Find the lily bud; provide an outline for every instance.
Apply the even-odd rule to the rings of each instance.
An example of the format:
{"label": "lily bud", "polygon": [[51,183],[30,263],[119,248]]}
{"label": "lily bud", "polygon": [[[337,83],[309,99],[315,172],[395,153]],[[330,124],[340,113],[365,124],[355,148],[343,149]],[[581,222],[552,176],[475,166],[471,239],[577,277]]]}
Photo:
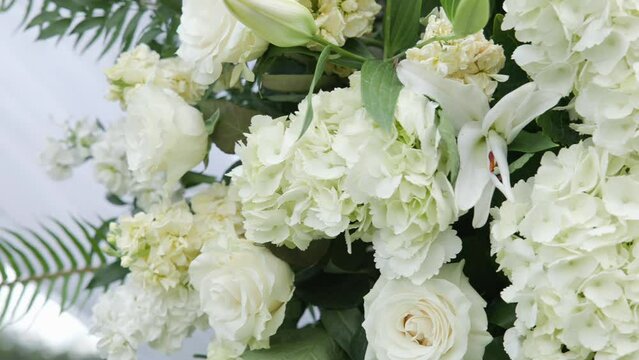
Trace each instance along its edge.
{"label": "lily bud", "polygon": [[455,34],[461,36],[470,35],[482,30],[488,22],[490,17],[490,4],[489,0],[461,0],[456,3],[457,6],[454,10],[454,16],[451,20]]}
{"label": "lily bud", "polygon": [[295,0],[223,0],[229,10],[238,20],[251,29],[259,36],[265,40],[277,46],[284,47],[289,47],[306,45],[318,31],[312,14],[310,10]]}

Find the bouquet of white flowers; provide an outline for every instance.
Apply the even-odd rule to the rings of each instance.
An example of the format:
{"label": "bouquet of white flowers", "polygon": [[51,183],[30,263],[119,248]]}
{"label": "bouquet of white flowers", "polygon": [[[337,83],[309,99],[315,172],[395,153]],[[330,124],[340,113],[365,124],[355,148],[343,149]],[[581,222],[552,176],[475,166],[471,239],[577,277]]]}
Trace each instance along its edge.
{"label": "bouquet of white flowers", "polygon": [[[193,349],[196,356],[213,360],[317,359],[322,360],[472,360],[639,359],[639,244],[639,113],[639,0],[199,0],[115,1],[51,0],[26,25],[40,28],[40,38],[95,33],[88,46],[105,33],[105,51],[120,43],[121,55],[105,75],[111,87],[107,98],[119,102],[127,116],[107,126],[91,119],[65,125],[63,137],[51,140],[41,156],[49,174],[58,180],[69,176],[76,165],[91,162],[111,201],[126,210],[122,216],[94,226],[77,220],[86,242],[61,223],[62,235],[49,229],[46,234],[10,232],[0,242],[0,290],[8,290],[7,302],[0,304],[0,323],[19,317],[14,304],[30,300],[12,292],[23,285],[65,282],[60,292],[70,307],[85,287],[107,289],[95,304],[93,331],[104,359],[132,360],[143,343],[170,354],[196,329],[214,329],[209,349]],[[221,176],[206,175],[211,146],[235,156],[238,161]]]}

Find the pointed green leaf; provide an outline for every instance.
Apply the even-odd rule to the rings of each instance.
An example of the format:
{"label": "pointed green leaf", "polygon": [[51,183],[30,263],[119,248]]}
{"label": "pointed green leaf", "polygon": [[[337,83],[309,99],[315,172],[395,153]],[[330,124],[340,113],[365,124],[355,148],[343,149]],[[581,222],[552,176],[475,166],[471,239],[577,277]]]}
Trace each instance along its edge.
{"label": "pointed green leaf", "polygon": [[316,86],[319,80],[324,72],[326,61],[331,52],[331,46],[326,46],[321,53],[318,60],[308,94],[306,98],[307,102],[307,107],[304,120],[304,123],[299,137],[301,138],[307,130],[311,124],[313,119],[313,115],[312,96]]}
{"label": "pointed green leaf", "polygon": [[420,34],[420,21],[422,6],[422,0],[386,0],[386,10],[384,20],[384,58],[387,59],[402,51],[415,45],[419,38]]}
{"label": "pointed green leaf", "polygon": [[393,125],[394,119],[394,115],[398,97],[403,86],[397,77],[393,62],[387,62],[376,60],[372,60],[364,63],[362,67],[361,76],[362,82],[361,87],[363,104],[370,116],[383,128],[390,131]]}

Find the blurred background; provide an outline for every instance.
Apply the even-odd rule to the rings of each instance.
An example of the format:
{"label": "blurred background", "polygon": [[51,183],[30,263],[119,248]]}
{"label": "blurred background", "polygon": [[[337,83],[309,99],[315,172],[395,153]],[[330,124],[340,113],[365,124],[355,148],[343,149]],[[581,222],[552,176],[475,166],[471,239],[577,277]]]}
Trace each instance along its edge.
{"label": "blurred background", "polygon": [[[43,149],[46,138],[61,135],[59,124],[66,120],[76,120],[83,117],[98,118],[106,124],[123,116],[118,104],[106,101],[107,84],[102,71],[112,65],[117,55],[117,49],[98,59],[102,48],[96,45],[83,54],[73,48],[73,39],[36,41],[37,30],[23,32],[21,24],[23,13],[18,6],[6,13],[0,13],[0,115],[0,226],[14,229],[34,228],[52,218],[64,221],[74,216],[90,220],[118,216],[123,210],[106,201],[104,188],[95,182],[90,165],[75,170],[72,179],[59,182],[49,179],[39,161],[39,154]],[[95,350],[96,339],[89,334],[92,299],[80,309],[62,313],[55,299],[48,302],[39,310],[6,329],[0,330],[0,360],[73,359],[98,359]],[[180,353],[167,357],[146,348],[140,350],[140,359],[191,359],[194,353],[205,353],[211,334],[198,333],[187,342]],[[234,160],[214,149],[209,170],[210,174],[221,174]]]}

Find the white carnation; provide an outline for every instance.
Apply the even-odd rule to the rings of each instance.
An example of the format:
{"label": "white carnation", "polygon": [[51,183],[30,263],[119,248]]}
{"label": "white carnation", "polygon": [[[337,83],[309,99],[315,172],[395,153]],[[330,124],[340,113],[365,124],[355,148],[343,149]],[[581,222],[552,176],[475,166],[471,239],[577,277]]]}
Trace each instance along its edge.
{"label": "white carnation", "polygon": [[493,211],[494,220],[491,227],[492,247],[498,262],[513,284],[501,293],[505,301],[517,303],[517,322],[506,338],[506,349],[513,359],[580,359],[592,357],[599,359],[635,358],[639,356],[639,346],[635,335],[639,333],[639,323],[632,310],[639,305],[638,283],[635,274],[638,268],[639,247],[634,244],[639,232],[636,222],[639,203],[635,191],[639,177],[639,158],[632,156],[618,158],[586,141],[561,150],[558,155],[546,152],[536,176],[527,182],[520,182],[514,188],[514,198]]}
{"label": "white carnation", "polygon": [[[458,40],[435,41],[420,47],[415,47],[407,50],[406,57],[409,61],[420,64],[430,71],[434,71],[445,77],[457,80],[467,84],[474,84],[483,90],[486,95],[492,96],[499,81],[505,81],[507,77],[499,74],[505,63],[505,58],[503,48],[492,41],[486,39],[481,31]],[[426,41],[436,37],[444,37],[453,35],[452,25],[443,11],[438,9],[428,17],[428,22],[422,40]]]}
{"label": "white carnation", "polygon": [[[124,121],[119,121],[112,124],[106,129],[104,135],[91,148],[91,154],[93,162],[95,176],[98,182],[105,186],[110,193],[122,197],[134,197],[137,208],[148,210],[163,200],[165,178],[160,174],[143,182],[138,181],[129,169],[126,154],[126,147],[124,125]],[[169,198],[176,198],[182,191],[181,185],[177,184],[171,189],[172,194]]]}
{"label": "white carnation", "polygon": [[172,90],[158,88],[150,85],[144,85],[130,91],[127,99],[128,103],[127,116],[124,127],[125,133],[127,161],[137,181],[142,182],[147,182],[160,174],[165,176],[167,184],[171,186],[178,182],[182,175],[202,161],[206,153],[208,136],[201,113],[196,109],[190,106]]}
{"label": "white carnation", "polygon": [[160,59],[159,55],[145,44],[141,44],[135,48],[121,54],[114,66],[106,70],[105,73],[110,84],[108,99],[121,102],[126,108],[126,100],[128,91],[140,85],[151,84],[163,88],[171,89],[181,96],[188,104],[194,104],[198,102],[206,90],[206,86],[194,82],[193,68],[179,58]]}
{"label": "white carnation", "polygon": [[266,41],[260,38],[251,30],[238,21],[229,11],[222,0],[183,0],[181,22],[178,31],[181,43],[177,53],[180,58],[196,68],[196,81],[207,86],[216,81],[222,73],[224,63],[237,65],[233,73],[236,82],[241,73],[245,78],[252,79],[252,74],[246,65],[246,63],[259,57],[264,53],[268,45]]}
{"label": "white carnation", "polygon": [[99,337],[98,348],[101,356],[109,360],[137,360],[137,350],[139,346],[146,343],[163,352],[168,353],[179,350],[183,340],[202,324],[200,305],[197,293],[190,289],[183,287],[178,287],[168,291],[156,285],[142,283],[129,276],[123,284],[113,287],[101,297],[93,308],[93,324],[92,333]]}
{"label": "white carnation", "polygon": [[194,235],[194,216],[186,203],[182,201],[167,208],[156,207],[149,213],[140,212],[132,216],[121,217],[118,222],[112,224],[108,237],[109,242],[115,246],[121,258],[122,266],[130,269],[133,277],[139,278],[145,284],[150,284],[168,289],[188,283],[188,268],[195,257],[199,255],[203,240],[200,236]]}
{"label": "white carnation", "polygon": [[504,7],[507,11],[503,25],[503,29],[514,29],[518,40],[529,43],[518,47],[513,57],[542,88],[560,92],[566,95],[573,91],[575,97],[574,106],[581,119],[581,123],[574,126],[579,132],[593,136],[594,143],[605,148],[612,153],[619,155],[639,150],[639,111],[639,104],[635,95],[639,90],[638,72],[639,50],[639,19],[636,15],[637,4],[633,1],[602,0],[576,3],[568,0],[530,1],[524,0],[505,0]]}
{"label": "white carnation", "polygon": [[101,138],[103,132],[96,120],[83,119],[72,124],[68,122],[63,123],[63,134],[61,138],[57,139],[51,138],[47,139],[47,143],[40,155],[40,160],[45,167],[48,175],[53,179],[58,180],[64,180],[71,176],[73,168],[82,164],[91,157],[91,146]]}
{"label": "white carnation", "polygon": [[461,242],[449,228],[458,217],[451,186],[445,175],[440,171],[439,136],[435,123],[435,104],[406,90],[401,92],[393,130],[388,131],[378,126],[363,107],[360,93],[359,74],[351,77],[351,87],[320,93],[313,97],[314,118],[312,124],[302,138],[298,139],[304,119],[305,100],[299,106],[300,111],[285,118],[274,119],[264,116],[254,116],[246,144],[239,144],[236,150],[243,164],[232,172],[242,204],[247,239],[259,243],[272,243],[305,249],[313,239],[335,237],[345,231],[348,241],[360,238],[373,242],[377,251],[376,259],[383,276],[394,278],[401,276],[411,277],[418,283],[435,274],[441,265],[459,253]]}
{"label": "white carnation", "polygon": [[321,0],[313,2],[306,0],[299,1],[313,11],[316,25],[319,29],[319,35],[326,40],[338,46],[343,46],[348,38],[355,38],[360,37],[372,31],[376,15],[380,12],[381,6],[374,0]]}
{"label": "white carnation", "polygon": [[379,279],[369,294],[364,297],[365,320],[362,325],[366,332],[368,347],[365,358],[371,360],[477,360],[483,359],[484,348],[492,339],[487,330],[488,323],[484,308],[487,304],[472,287],[462,272],[463,263],[444,265],[438,275],[417,286],[406,279],[393,280]]}
{"label": "white carnation", "polygon": [[199,293],[203,311],[208,315],[210,325],[214,330],[216,338],[209,350],[209,359],[226,359],[238,357],[248,345],[251,349],[269,348],[269,338],[275,334],[284,319],[286,304],[293,295],[293,286],[294,274],[286,263],[274,256],[268,249],[253,244],[235,234],[228,233],[223,237],[210,239],[204,246],[201,254],[192,263],[189,270],[191,284]]}

